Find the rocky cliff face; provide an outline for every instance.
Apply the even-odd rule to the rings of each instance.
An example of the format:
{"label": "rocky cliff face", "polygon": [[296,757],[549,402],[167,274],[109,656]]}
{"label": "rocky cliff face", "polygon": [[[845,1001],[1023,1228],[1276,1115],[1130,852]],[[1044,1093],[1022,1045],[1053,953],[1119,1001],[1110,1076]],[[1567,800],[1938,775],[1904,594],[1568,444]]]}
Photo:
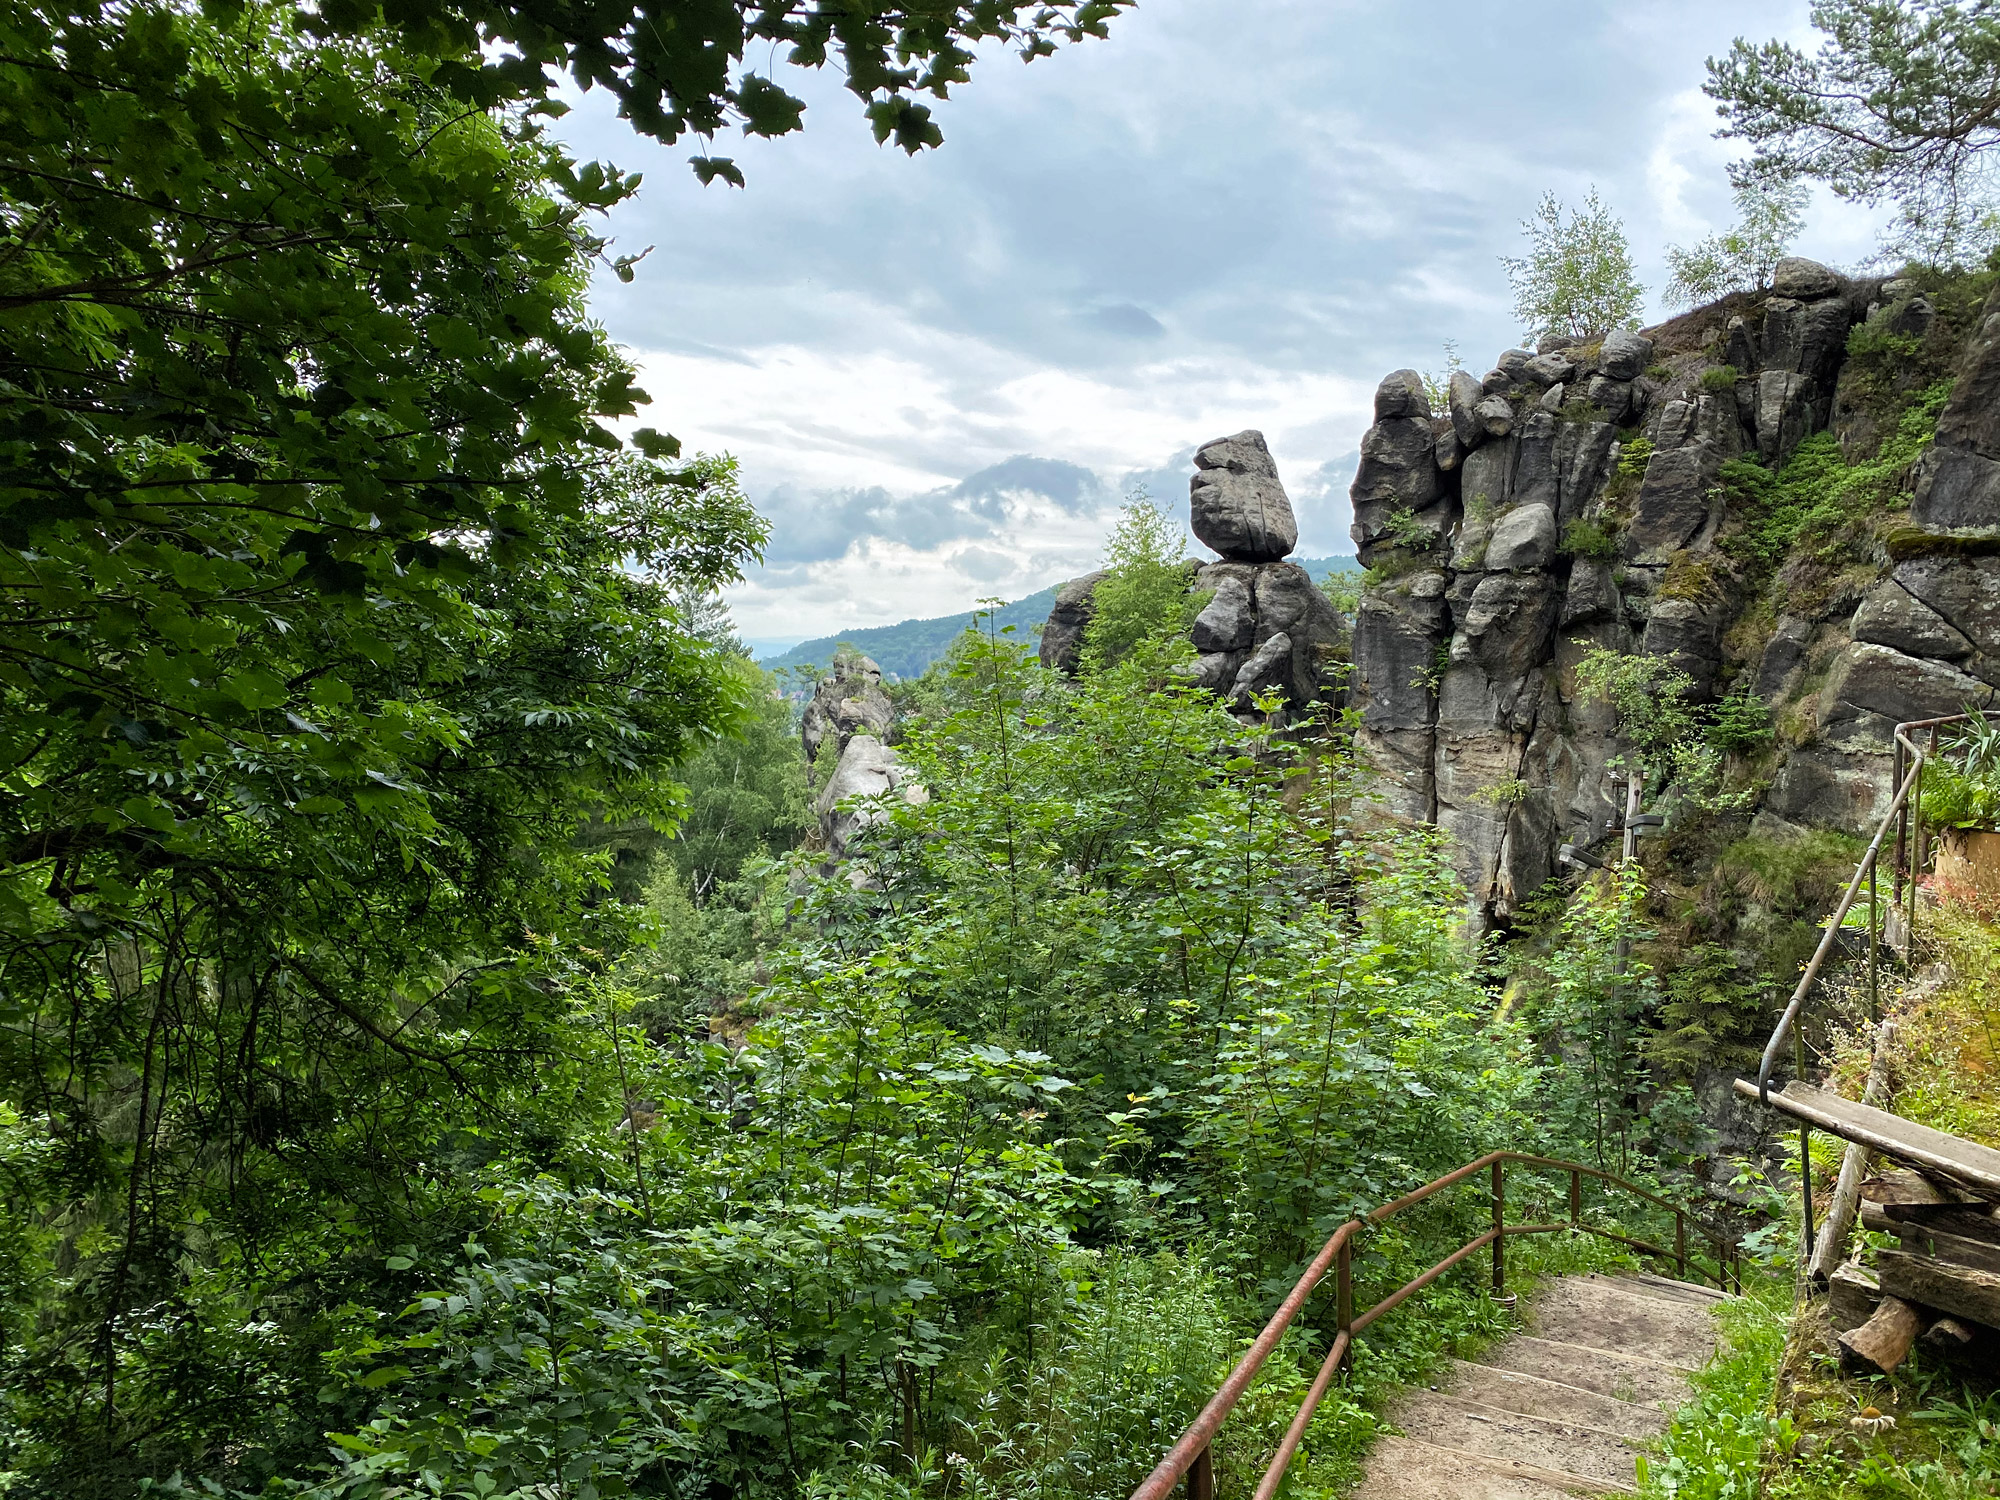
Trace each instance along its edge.
{"label": "rocky cliff face", "polygon": [[867,657],[838,657],[830,674],[819,683],[801,718],[801,735],[806,757],[817,778],[825,766],[824,784],[817,787],[813,805],[829,867],[843,859],[856,831],[881,819],[876,809],[847,805],[853,800],[899,792],[906,800],[920,801],[924,793],[891,743],[895,709],[881,686],[882,671]]}
{"label": "rocky cliff face", "polygon": [[[1285,712],[1298,713],[1339,691],[1347,624],[1301,566],[1284,560],[1297,544],[1297,521],[1262,433],[1247,431],[1201,445],[1190,485],[1190,521],[1196,537],[1221,556],[1218,562],[1191,565],[1191,590],[1209,595],[1192,627],[1196,680],[1242,714],[1252,713],[1258,697],[1273,693],[1285,700]],[[1041,638],[1040,657],[1043,666],[1074,675],[1093,608],[1094,591],[1106,574],[1100,572],[1062,585]]]}
{"label": "rocky cliff face", "polygon": [[[1381,771],[1391,813],[1448,829],[1477,906],[1499,923],[1557,870],[1559,846],[1604,842],[1616,815],[1605,763],[1625,749],[1609,708],[1579,695],[1574,668],[1592,647],[1668,658],[1692,679],[1695,700],[1754,691],[1786,731],[1762,775],[1764,819],[1858,831],[1880,815],[1894,723],[1989,703],[2000,680],[2000,558],[1978,554],[2000,527],[2000,310],[1969,330],[1941,325],[1932,302],[1911,281],[1851,281],[1808,261],[1784,261],[1768,294],[1737,296],[1650,331],[1506,352],[1482,380],[1459,371],[1439,412],[1410,370],[1382,381],[1353,489],[1354,538],[1371,574],[1354,631],[1352,696],[1362,754]],[[1763,520],[1731,480],[1747,457],[1776,472],[1811,434],[1831,430],[1849,463],[1870,456],[1924,374],[1958,367],[1934,449],[1903,481],[1908,513],[1856,514],[1851,534],[1770,569],[1743,542]]]}

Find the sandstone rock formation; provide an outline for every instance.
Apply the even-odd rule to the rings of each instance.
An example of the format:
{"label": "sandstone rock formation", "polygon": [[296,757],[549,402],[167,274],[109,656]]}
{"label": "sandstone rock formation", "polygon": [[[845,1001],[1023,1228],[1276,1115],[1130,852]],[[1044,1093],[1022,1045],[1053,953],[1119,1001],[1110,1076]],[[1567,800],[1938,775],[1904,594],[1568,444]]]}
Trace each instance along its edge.
{"label": "sandstone rock formation", "polygon": [[1197,537],[1226,560],[1253,564],[1279,561],[1290,553],[1297,542],[1297,525],[1292,509],[1261,432],[1247,431],[1203,445],[1195,454],[1196,473],[1191,483],[1191,526]]}
{"label": "sandstone rock formation", "polygon": [[1094,611],[1094,589],[1105,573],[1101,570],[1063,584],[1059,587],[1049,616],[1042,628],[1038,658],[1044,668],[1074,675],[1078,668],[1084,636]]}
{"label": "sandstone rock formation", "polygon": [[[1733,526],[1723,466],[1749,457],[1775,470],[1812,434],[1827,430],[1861,454],[1880,436],[1842,393],[1853,326],[1928,334],[1938,314],[1910,282],[1852,281],[1810,261],[1782,262],[1770,293],[1699,311],[1644,334],[1617,333],[1594,345],[1554,339],[1535,355],[1509,350],[1484,380],[1456,372],[1445,412],[1434,412],[1408,371],[1383,380],[1353,486],[1354,542],[1374,573],[1354,628],[1352,689],[1361,752],[1384,772],[1389,811],[1449,829],[1477,907],[1499,923],[1555,871],[1558,846],[1600,844],[1615,820],[1605,762],[1625,749],[1609,708],[1578,696],[1574,667],[1593,646],[1670,658],[1694,680],[1697,698],[1746,688],[1799,728],[1777,763],[1760,827],[1806,824],[1858,831],[1880,812],[1893,723],[2000,700],[2000,555],[2000,515],[2000,299],[1970,336],[1934,450],[1916,474],[1907,558],[1881,561],[1874,580],[1843,573],[1808,590],[1747,589],[1723,540]],[[1217,590],[1210,636],[1240,640],[1240,591]]]}
{"label": "sandstone rock formation", "polygon": [[820,766],[822,747],[830,748],[833,767],[813,802],[829,864],[844,859],[855,832],[884,816],[878,808],[850,806],[850,800],[897,792],[911,800],[922,800],[922,788],[910,780],[908,769],[891,744],[895,709],[881,686],[882,669],[870,658],[843,656],[835,659],[833,671],[818,685],[802,716],[801,737],[809,765]]}

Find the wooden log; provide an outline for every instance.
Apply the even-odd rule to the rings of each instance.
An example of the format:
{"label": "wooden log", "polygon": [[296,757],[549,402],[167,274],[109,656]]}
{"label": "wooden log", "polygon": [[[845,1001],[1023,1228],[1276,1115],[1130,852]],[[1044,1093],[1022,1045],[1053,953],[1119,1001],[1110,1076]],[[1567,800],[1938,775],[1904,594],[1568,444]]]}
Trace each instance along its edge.
{"label": "wooden log", "polygon": [[1878,1272],[1884,1295],[1902,1298],[1994,1328],[2000,1328],[2000,1273],[1959,1266],[1904,1251],[1886,1250],[1877,1251]]}
{"label": "wooden log", "polygon": [[1882,1216],[1872,1205],[1863,1205],[1862,1224],[1867,1229],[1896,1234],[1900,1238],[1902,1249],[1914,1255],[1927,1256],[1955,1265],[2000,1273],[2000,1244],[1946,1232],[1935,1224],[1892,1220]]}
{"label": "wooden log", "polygon": [[1839,1334],[1838,1341],[1847,1355],[1886,1374],[1891,1373],[1903,1362],[1924,1327],[1924,1319],[1916,1307],[1896,1296],[1884,1296],[1872,1317],[1861,1327]]}
{"label": "wooden log", "polygon": [[1872,1317],[1881,1296],[1878,1278],[1873,1271],[1851,1261],[1837,1268],[1828,1281],[1828,1315],[1834,1329],[1841,1332],[1860,1327]]}
{"label": "wooden log", "polygon": [[1961,1352],[1974,1338],[1973,1329],[1954,1317],[1947,1316],[1938,1319],[1922,1337],[1921,1342],[1926,1346],[1945,1353]]}
{"label": "wooden log", "polygon": [[[1941,1178],[1978,1193],[2000,1198],[2000,1151],[1958,1138],[1880,1109],[1847,1100],[1793,1080],[1783,1091],[1769,1095],[1769,1104],[1781,1112],[1854,1143],[1863,1145],[1936,1178]],[[1753,1100],[1760,1098],[1754,1081],[1739,1078],[1734,1087],[1738,1094]]]}
{"label": "wooden log", "polygon": [[1860,1199],[1876,1205],[1888,1218],[1914,1220],[1962,1211],[1967,1205],[1977,1205],[1979,1200],[1948,1183],[1934,1181],[1920,1173],[1909,1169],[1892,1169],[1863,1180],[1858,1189]]}
{"label": "wooden log", "polygon": [[[1834,1191],[1818,1233],[1807,1268],[1809,1283],[1816,1285],[1826,1282],[1836,1267],[1845,1259],[1847,1243],[1852,1234],[1868,1152],[1867,1146],[1850,1143],[1846,1149]],[[1889,1091],[1889,1060],[1897,1030],[1893,1021],[1884,1021],[1877,1030],[1869,1072],[1860,1103],[1871,1107],[1886,1104]]]}
{"label": "wooden log", "polygon": [[1864,1228],[1898,1235],[1920,1232],[1942,1233],[1989,1245],[2000,1246],[2000,1218],[1978,1205],[1964,1205],[1922,1218],[1897,1218],[1884,1211],[1883,1206],[1863,1201],[1859,1214]]}

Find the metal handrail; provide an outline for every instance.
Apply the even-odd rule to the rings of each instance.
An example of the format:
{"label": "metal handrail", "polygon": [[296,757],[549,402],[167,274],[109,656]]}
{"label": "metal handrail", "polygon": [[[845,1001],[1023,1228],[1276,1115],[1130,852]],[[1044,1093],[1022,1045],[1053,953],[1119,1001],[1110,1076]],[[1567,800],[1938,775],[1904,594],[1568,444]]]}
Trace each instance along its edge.
{"label": "metal handrail", "polygon": [[[1967,713],[1897,724],[1894,737],[1899,772],[1907,750],[1911,769],[1902,779],[1843,897],[1830,918],[1825,933],[1803,973],[1762,1054],[1757,1082],[1760,1102],[1768,1106],[1768,1083],[1780,1050],[1796,1024],[1804,1004],[1866,878],[1873,875],[1882,844],[1893,823],[1898,829],[1898,850],[1895,865],[1900,876],[1907,819],[1902,817],[1920,783],[1927,752],[1908,737],[1907,731],[1931,729],[1931,749],[1935,751],[1938,728],[1970,719]],[[1911,851],[1911,878],[1914,885],[1917,865],[1921,863],[1921,810],[1918,806],[1918,846]],[[1871,938],[1876,914],[1870,906]]]}
{"label": "metal handrail", "polygon": [[[1626,1244],[1658,1259],[1675,1261],[1684,1276],[1691,1261],[1687,1248],[1687,1210],[1643,1187],[1596,1166],[1501,1149],[1488,1154],[1336,1229],[1230,1374],[1176,1444],[1132,1494],[1131,1500],[1164,1500],[1185,1475],[1191,1500],[1214,1500],[1211,1445],[1221,1427],[1329,1268],[1336,1273],[1336,1333],[1313,1383],[1256,1490],[1256,1500],[1272,1500],[1332,1380],[1346,1362],[1355,1335],[1482,1248],[1491,1246],[1493,1292],[1505,1291],[1505,1238],[1528,1234],[1581,1231]],[[1492,1227],[1358,1315],[1352,1305],[1351,1256],[1353,1241],[1362,1231],[1486,1169],[1491,1169]],[[1674,1213],[1677,1245],[1671,1250],[1582,1222],[1582,1178],[1591,1176]],[[1571,1175],[1568,1224],[1505,1224],[1504,1164],[1510,1161],[1537,1168],[1565,1171]],[[1722,1235],[1696,1220],[1698,1231],[1715,1246],[1717,1287],[1742,1289],[1735,1248]]]}

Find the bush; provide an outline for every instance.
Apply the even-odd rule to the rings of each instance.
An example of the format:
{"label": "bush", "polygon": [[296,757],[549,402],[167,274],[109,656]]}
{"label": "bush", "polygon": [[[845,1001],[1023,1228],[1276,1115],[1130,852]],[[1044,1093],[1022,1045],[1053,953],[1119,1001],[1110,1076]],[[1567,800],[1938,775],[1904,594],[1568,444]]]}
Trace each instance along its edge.
{"label": "bush", "polygon": [[1561,551],[1573,557],[1593,561],[1608,562],[1616,556],[1617,542],[1614,533],[1598,522],[1580,518],[1569,523],[1564,530],[1561,543]]}
{"label": "bush", "polygon": [[1700,386],[1705,391],[1717,393],[1728,391],[1733,391],[1740,377],[1739,373],[1733,365],[1726,364],[1705,369],[1700,378]]}

